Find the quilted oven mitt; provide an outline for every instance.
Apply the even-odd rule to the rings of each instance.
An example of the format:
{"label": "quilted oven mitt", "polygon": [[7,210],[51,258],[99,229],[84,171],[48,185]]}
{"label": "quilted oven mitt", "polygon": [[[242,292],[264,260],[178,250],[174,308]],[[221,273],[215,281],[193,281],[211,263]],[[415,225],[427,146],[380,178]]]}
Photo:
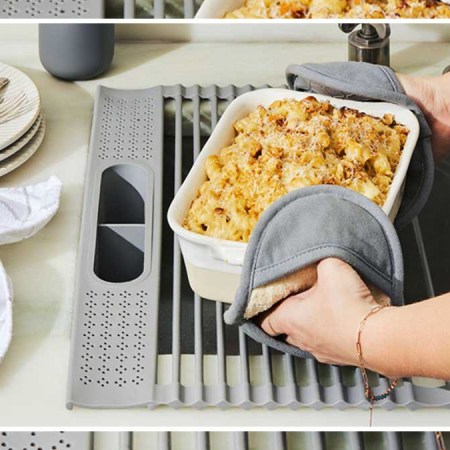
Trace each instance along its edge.
{"label": "quilted oven mitt", "polygon": [[394,305],[403,305],[403,258],[396,230],[405,226],[420,212],[429,197],[434,177],[434,165],[431,147],[431,131],[419,107],[404,92],[396,76],[390,68],[363,63],[347,62],[338,63],[293,65],[287,69],[287,79],[291,89],[362,101],[385,101],[405,106],[415,114],[419,121],[421,132],[408,172],[402,205],[393,225],[381,209],[362,195],[338,186],[314,186],[294,191],[271,205],[262,216],[253,232],[246,252],[240,286],[233,304],[225,314],[225,321],[229,324],[242,325],[244,331],[257,341],[295,356],[312,357],[309,353],[285,343],[281,338],[272,338],[263,331],[254,319],[256,315],[271,308],[275,304],[291,295],[306,290],[316,282],[316,263],[326,257],[337,257],[352,265],[369,285],[377,300],[378,294],[387,294]]}
{"label": "quilted oven mitt", "polygon": [[235,300],[225,314],[225,321],[229,324],[242,325],[244,331],[257,341],[296,356],[311,357],[309,353],[266,334],[253,319],[254,315],[268,309],[288,296],[313,286],[316,276],[315,263],[327,257],[338,257],[354,267],[375,293],[379,292],[387,294],[394,305],[403,305],[403,260],[399,240],[394,227],[385,213],[374,203],[362,195],[344,187],[322,185],[299,189],[288,194],[273,204],[264,212],[253,231],[246,251],[240,285]]}
{"label": "quilted oven mitt", "polygon": [[411,160],[406,179],[405,190],[401,206],[394,224],[397,229],[401,229],[412,221],[419,213],[425,204],[430,194],[434,179],[434,163],[431,144],[431,130],[419,106],[409,97],[405,93],[393,70],[385,66],[356,62],[337,62],[335,63],[292,65],[287,68],[287,80],[290,88],[295,90],[313,92],[339,98],[343,98],[360,101],[380,101],[393,103],[407,108],[416,115],[420,125],[420,136]]}
{"label": "quilted oven mitt", "polygon": [[[0,189],[0,245],[14,243],[31,237],[44,227],[55,215],[59,206],[62,185],[60,180],[53,175],[45,182],[25,187]],[[0,363],[9,347],[12,335],[12,302],[13,296],[12,283],[0,261]]]}

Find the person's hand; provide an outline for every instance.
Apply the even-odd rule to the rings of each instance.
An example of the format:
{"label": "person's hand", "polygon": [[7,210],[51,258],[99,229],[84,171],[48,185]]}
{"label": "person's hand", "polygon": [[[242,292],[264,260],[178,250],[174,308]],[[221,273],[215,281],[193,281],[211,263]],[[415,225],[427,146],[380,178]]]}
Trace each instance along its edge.
{"label": "person's hand", "polygon": [[435,77],[420,77],[401,74],[396,74],[407,95],[411,97],[419,106],[422,110],[432,130],[432,145],[434,158],[438,162],[445,158],[450,152],[450,73]]}
{"label": "person's hand", "polygon": [[309,352],[320,362],[341,365],[359,365],[356,343],[359,326],[361,321],[377,304],[369,289],[354,269],[349,265],[341,260],[329,257],[318,264],[318,276],[316,284],[306,292],[292,296],[278,304],[262,318],[261,327],[268,334],[272,336],[286,335],[286,342]]}

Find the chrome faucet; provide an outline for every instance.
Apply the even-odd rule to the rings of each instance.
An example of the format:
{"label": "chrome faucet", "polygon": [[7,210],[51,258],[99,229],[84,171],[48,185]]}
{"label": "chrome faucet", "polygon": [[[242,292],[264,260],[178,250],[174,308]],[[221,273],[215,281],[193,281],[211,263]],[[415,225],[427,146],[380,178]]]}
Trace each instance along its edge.
{"label": "chrome faucet", "polygon": [[343,32],[349,34],[348,43],[348,59],[351,61],[365,62],[389,66],[390,64],[390,26],[387,24],[370,24],[366,23],[362,24],[360,29],[356,28],[361,24],[350,23],[348,24],[340,24],[339,27]]}

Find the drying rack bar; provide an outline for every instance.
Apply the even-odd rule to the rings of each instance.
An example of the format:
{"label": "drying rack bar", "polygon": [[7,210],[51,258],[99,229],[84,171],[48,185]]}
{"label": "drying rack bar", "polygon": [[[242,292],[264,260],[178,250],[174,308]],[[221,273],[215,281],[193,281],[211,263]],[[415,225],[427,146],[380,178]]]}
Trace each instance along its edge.
{"label": "drying rack bar", "polygon": [[[177,5],[179,8],[178,15],[181,16],[176,18],[182,18],[189,19],[194,18],[197,9],[196,5],[195,0],[179,0]],[[168,0],[153,0],[153,13],[151,18],[156,19],[162,19],[167,18]],[[136,0],[123,0],[123,14],[124,18],[128,19],[132,19],[136,18]]]}

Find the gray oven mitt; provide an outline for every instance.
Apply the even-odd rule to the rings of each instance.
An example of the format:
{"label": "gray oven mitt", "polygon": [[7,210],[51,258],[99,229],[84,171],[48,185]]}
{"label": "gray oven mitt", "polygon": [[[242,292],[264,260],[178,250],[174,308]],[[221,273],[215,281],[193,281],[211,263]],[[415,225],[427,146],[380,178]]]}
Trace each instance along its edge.
{"label": "gray oven mitt", "polygon": [[394,103],[410,109],[416,116],[420,125],[420,136],[407,173],[405,191],[401,207],[394,223],[397,229],[401,229],[408,224],[417,216],[425,204],[431,191],[434,178],[434,164],[431,143],[431,130],[421,110],[413,100],[406,95],[398,79],[392,69],[384,66],[355,62],[339,62],[335,63],[291,65],[287,70],[287,79],[290,89],[313,92],[339,98],[363,101],[380,101]]}
{"label": "gray oven mitt", "polygon": [[257,341],[279,350],[296,356],[311,357],[310,354],[286,343],[280,338],[273,338],[266,334],[253,319],[246,320],[244,316],[251,297],[255,289],[268,285],[306,268],[327,257],[337,257],[349,263],[362,277],[365,281],[390,297],[393,305],[403,305],[403,259],[399,240],[394,227],[382,209],[364,196],[346,188],[327,185],[321,185],[295,190],[274,203],[263,213],[252,234],[246,251],[240,285],[234,302],[225,314],[225,323],[242,325],[245,332]]}

